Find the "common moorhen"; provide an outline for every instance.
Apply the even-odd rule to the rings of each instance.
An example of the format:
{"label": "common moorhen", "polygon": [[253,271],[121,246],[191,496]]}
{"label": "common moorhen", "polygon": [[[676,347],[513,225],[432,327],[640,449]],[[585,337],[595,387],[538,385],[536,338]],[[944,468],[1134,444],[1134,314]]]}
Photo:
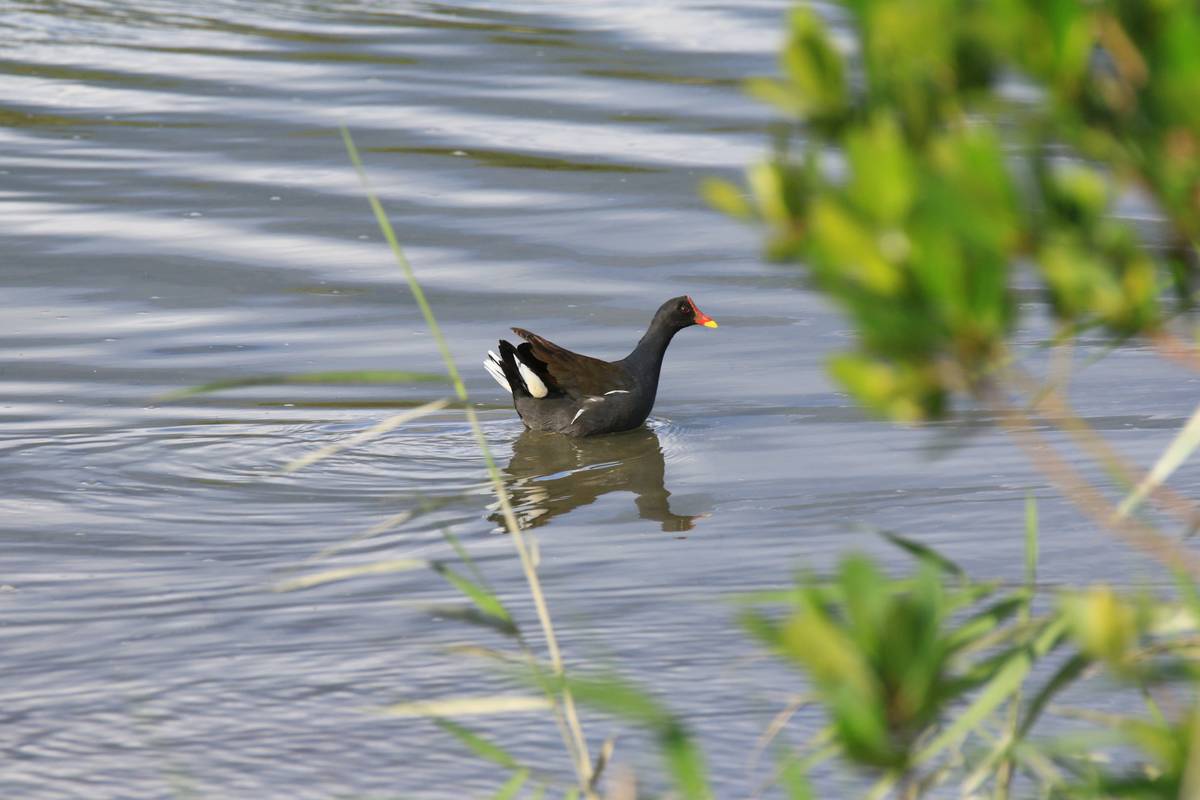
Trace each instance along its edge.
{"label": "common moorhen", "polygon": [[667,301],[658,309],[647,331],[630,354],[619,361],[609,362],[572,352],[522,328],[511,329],[526,341],[515,347],[504,339],[499,341],[500,355],[490,352],[484,366],[499,384],[512,394],[515,408],[528,429],[584,436],[628,430],[643,424],[653,407],[663,358],[670,341],[679,330],[695,324],[715,328],[718,324],[698,310],[689,296],[681,296]]}

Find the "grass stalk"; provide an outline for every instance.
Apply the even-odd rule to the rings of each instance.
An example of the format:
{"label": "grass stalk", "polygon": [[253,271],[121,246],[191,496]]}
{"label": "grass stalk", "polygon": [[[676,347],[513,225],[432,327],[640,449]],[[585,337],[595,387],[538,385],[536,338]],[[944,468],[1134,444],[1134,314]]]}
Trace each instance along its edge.
{"label": "grass stalk", "polygon": [[[463,403],[466,416],[484,461],[494,490],[497,496],[506,528],[515,546],[546,642],[552,670],[556,676],[564,676],[564,663],[530,546],[515,516],[500,472],[491,453],[474,408],[468,402],[468,395],[447,342],[377,195],[370,183],[357,149],[348,128],[341,126],[340,131],[350,159],[356,171],[380,229],[407,282],[442,357],[457,398]],[[581,788],[586,796],[594,796],[591,786],[592,764],[574,700],[569,688],[562,682],[560,702],[569,735],[564,737]]]}
{"label": "grass stalk", "polygon": [[[1020,712],[1024,702],[1024,693],[1022,685],[1015,692],[1010,702],[1002,746],[1000,764],[996,767],[993,800],[1008,800],[1011,795],[1011,789],[1017,763],[1012,752],[1021,736]],[[1026,496],[1025,511],[1025,600],[1017,615],[1018,624],[1026,626],[1032,622],[1032,604],[1037,586],[1037,571],[1039,555],[1039,526],[1036,500],[1031,492]]]}
{"label": "grass stalk", "polygon": [[1181,569],[1193,576],[1200,575],[1200,560],[1181,543],[1166,536],[1156,528],[1129,518],[1120,518],[1116,513],[1116,508],[1098,489],[1058,452],[1057,448],[1039,432],[1033,420],[1021,409],[1012,405],[998,388],[993,387],[983,397],[995,413],[1000,427],[1009,434],[1037,468],[1077,507],[1101,526],[1111,531],[1130,546],[1171,569]]}
{"label": "grass stalk", "polygon": [[[1136,504],[1150,496],[1167,511],[1176,515],[1190,530],[1200,524],[1200,511],[1194,502],[1185,498],[1161,483],[1169,471],[1154,470],[1139,483],[1136,478],[1139,470],[1122,457],[1107,441],[1074,410],[1063,393],[1057,390],[1039,390],[1035,381],[1018,368],[1014,368],[1009,374],[1017,387],[1033,396],[1027,409],[1069,434],[1124,490],[1129,491],[1137,484],[1137,489],[1130,494],[1117,510],[1122,519]],[[1190,431],[1187,426],[1179,435],[1180,439],[1195,438],[1196,425],[1189,420]],[[1160,480],[1151,480],[1156,472],[1160,473]]]}

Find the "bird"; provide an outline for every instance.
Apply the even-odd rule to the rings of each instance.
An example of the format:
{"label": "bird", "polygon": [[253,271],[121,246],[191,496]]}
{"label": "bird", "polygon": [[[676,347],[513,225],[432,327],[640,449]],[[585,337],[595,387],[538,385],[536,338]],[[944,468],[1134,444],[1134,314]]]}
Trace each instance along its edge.
{"label": "bird", "polygon": [[499,340],[499,354],[489,350],[484,366],[500,386],[511,393],[515,408],[526,428],[581,437],[629,430],[640,426],[647,418],[655,401],[661,367],[666,349],[677,332],[694,324],[717,329],[717,323],[698,309],[690,297],[685,295],[666,301],[656,312],[646,332],[629,355],[620,360],[611,362],[575,353],[523,328],[511,328],[524,342],[516,346],[505,340]]}

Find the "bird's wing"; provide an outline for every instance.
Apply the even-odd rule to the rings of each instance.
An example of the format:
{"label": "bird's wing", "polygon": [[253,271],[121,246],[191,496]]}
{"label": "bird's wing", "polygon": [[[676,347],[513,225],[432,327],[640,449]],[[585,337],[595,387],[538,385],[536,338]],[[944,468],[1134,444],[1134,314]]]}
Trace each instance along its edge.
{"label": "bird's wing", "polygon": [[518,348],[522,355],[528,354],[538,361],[540,377],[546,380],[551,389],[575,396],[598,396],[615,389],[631,389],[631,384],[627,372],[616,364],[576,353],[561,347],[540,336],[522,328],[512,328],[514,332],[528,343]]}

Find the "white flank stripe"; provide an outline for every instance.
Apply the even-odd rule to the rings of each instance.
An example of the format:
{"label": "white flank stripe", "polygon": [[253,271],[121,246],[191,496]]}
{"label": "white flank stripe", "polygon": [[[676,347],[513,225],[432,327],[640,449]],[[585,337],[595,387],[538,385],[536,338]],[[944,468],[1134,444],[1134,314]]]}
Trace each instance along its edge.
{"label": "white flank stripe", "polygon": [[573,425],[584,412],[584,409],[580,409],[573,418],[571,422]]}
{"label": "white flank stripe", "polygon": [[605,393],[605,396],[617,394],[626,394],[630,392],[627,390],[612,390]]}
{"label": "white flank stripe", "polygon": [[517,363],[520,374],[530,394],[536,398],[543,398],[548,394],[548,390],[546,386],[536,374],[524,364],[518,360]]}
{"label": "white flank stripe", "polygon": [[512,390],[501,368],[494,362],[489,359],[484,362],[485,368],[496,381],[503,388],[511,394]]}

